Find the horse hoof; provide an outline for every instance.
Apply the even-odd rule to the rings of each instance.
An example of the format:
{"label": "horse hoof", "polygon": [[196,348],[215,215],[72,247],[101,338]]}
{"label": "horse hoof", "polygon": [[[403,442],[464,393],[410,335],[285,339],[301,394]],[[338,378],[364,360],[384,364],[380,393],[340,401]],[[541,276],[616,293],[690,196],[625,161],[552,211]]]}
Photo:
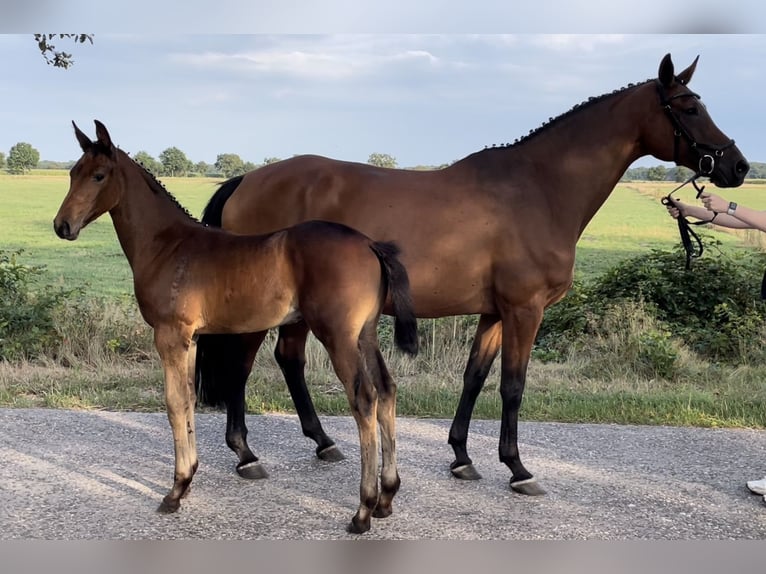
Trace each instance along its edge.
{"label": "horse hoof", "polygon": [[170,499],[166,496],[157,508],[157,512],[163,514],[170,514],[176,512],[180,507],[180,501],[175,499]]}
{"label": "horse hoof", "polygon": [[348,525],[346,529],[348,533],[355,534],[362,534],[370,530],[370,523],[369,519],[365,522],[358,520],[356,515]]}
{"label": "horse hoof", "polygon": [[470,464],[461,465],[450,469],[453,476],[459,479],[464,480],[478,480],[482,478],[482,477],[475,468],[473,464],[469,463]]}
{"label": "horse hoof", "polygon": [[321,450],[317,450],[317,457],[321,460],[331,462],[340,462],[346,458],[336,445],[333,444]]}
{"label": "horse hoof", "polygon": [[526,479],[517,481],[510,480],[510,487],[513,491],[530,496],[536,496],[545,495],[546,491],[541,487],[535,478]]}
{"label": "horse hoof", "polygon": [[386,508],[378,506],[373,510],[372,516],[376,518],[385,518],[389,517],[392,513],[392,507],[386,507]]}
{"label": "horse hoof", "polygon": [[256,461],[245,463],[237,465],[237,473],[243,478],[250,480],[263,479],[268,477],[268,473],[260,462]]}

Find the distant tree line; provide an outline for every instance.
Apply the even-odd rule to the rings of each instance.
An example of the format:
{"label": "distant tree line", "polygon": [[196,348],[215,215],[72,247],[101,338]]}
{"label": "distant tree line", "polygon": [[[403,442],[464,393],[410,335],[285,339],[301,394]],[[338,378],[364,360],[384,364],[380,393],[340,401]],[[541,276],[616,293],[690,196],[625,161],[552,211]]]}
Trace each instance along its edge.
{"label": "distant tree line", "polygon": [[[204,161],[192,162],[179,147],[172,146],[162,151],[156,159],[146,151],[142,150],[133,155],[134,159],[154,175],[166,177],[222,177],[229,178],[244,174],[260,167],[280,161],[278,157],[267,157],[260,163],[245,161],[236,153],[219,153],[214,164],[209,164]],[[32,169],[70,169],[75,162],[57,162],[45,160],[41,161],[39,152],[28,142],[19,142],[10,149],[7,156],[0,151],[0,169],[5,169],[12,174],[23,174]],[[621,181],[661,181],[682,182],[688,179],[693,173],[685,167],[668,167],[658,166],[628,168]],[[386,168],[398,168],[397,159],[389,154],[375,152],[369,155],[367,163],[373,165]],[[766,179],[766,163],[752,162],[747,179]],[[428,170],[445,168],[450,164],[443,164],[438,166],[419,165],[407,169],[415,170]]]}
{"label": "distant tree line", "polygon": [[[624,175],[621,181],[662,181],[681,182],[685,181],[692,175],[692,171],[684,167],[667,167],[660,165],[649,167],[638,167],[628,169]],[[752,162],[747,177],[749,179],[766,179],[766,163]]]}

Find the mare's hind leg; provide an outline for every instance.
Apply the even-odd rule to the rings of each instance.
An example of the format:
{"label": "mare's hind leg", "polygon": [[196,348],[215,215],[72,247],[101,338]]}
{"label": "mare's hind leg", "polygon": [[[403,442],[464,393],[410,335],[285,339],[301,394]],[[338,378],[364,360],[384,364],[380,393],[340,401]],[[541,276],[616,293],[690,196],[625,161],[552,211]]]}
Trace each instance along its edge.
{"label": "mare's hind leg", "polygon": [[275,350],[275,358],[283,374],[300,420],[303,434],[317,443],[316,452],[317,457],[323,460],[334,462],[346,459],[335,443],[325,432],[317,415],[305,381],[305,347],[309,329],[305,322],[301,321],[297,323],[280,327],[279,336]]}
{"label": "mare's hind leg", "polygon": [[396,386],[379,351],[376,334],[374,340],[365,344],[365,362],[378,392],[377,418],[380,428],[382,456],[380,491],[378,502],[372,516],[378,518],[384,518],[391,515],[393,499],[399,489],[401,482],[398,472],[396,458],[396,433],[395,429],[396,415]]}
{"label": "mare's hind leg", "polygon": [[155,344],[163,364],[165,383],[165,396],[167,412],[173,435],[175,458],[174,480],[172,489],[164,498],[157,511],[165,513],[175,512],[180,506],[180,499],[186,495],[198,466],[195,431],[193,383],[188,382],[194,375],[188,372],[189,362],[189,349],[192,344],[191,332],[185,333],[174,327],[157,327],[154,332]]}
{"label": "mare's hind leg", "polygon": [[476,480],[481,478],[467,453],[467,442],[468,430],[472,413],[478,396],[482,388],[502,341],[502,325],[499,317],[492,315],[482,315],[479,321],[466,368],[464,374],[464,384],[455,416],[450,430],[448,442],[452,447],[456,458],[450,466],[451,472],[455,477],[466,480]]}
{"label": "mare's hind leg", "polygon": [[246,402],[245,397],[246,383],[256,355],[267,333],[263,331],[231,339],[232,343],[241,346],[231,351],[236,351],[236,355],[239,359],[226,367],[231,381],[226,387],[225,400],[227,407],[227,417],[226,440],[228,446],[237,454],[239,461],[236,468],[237,472],[242,478],[251,479],[259,479],[266,478],[268,474],[250,448],[246,440],[248,432],[245,421]]}
{"label": "mare's hind leg", "polygon": [[508,466],[512,474],[510,485],[511,489],[522,494],[533,495],[543,495],[545,491],[533,476],[524,466],[521,461],[518,448],[518,416],[524,391],[527,368],[533,343],[542,319],[542,307],[531,306],[526,308],[514,308],[504,315],[503,326],[503,341],[501,355],[501,377],[500,392],[502,400],[502,409],[499,454],[500,461]]}

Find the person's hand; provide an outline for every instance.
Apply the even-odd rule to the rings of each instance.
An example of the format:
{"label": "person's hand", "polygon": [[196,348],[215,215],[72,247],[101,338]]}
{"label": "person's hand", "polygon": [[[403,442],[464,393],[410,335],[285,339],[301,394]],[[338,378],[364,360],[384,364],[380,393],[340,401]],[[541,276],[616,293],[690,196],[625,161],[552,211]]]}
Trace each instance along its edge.
{"label": "person's hand", "polygon": [[668,213],[675,219],[682,215],[683,215],[683,211],[684,205],[680,200],[675,199],[671,201],[673,202],[668,202],[666,206]]}
{"label": "person's hand", "polygon": [[729,201],[715,194],[707,192],[703,192],[700,196],[703,205],[708,211],[715,212],[726,212],[729,206]]}

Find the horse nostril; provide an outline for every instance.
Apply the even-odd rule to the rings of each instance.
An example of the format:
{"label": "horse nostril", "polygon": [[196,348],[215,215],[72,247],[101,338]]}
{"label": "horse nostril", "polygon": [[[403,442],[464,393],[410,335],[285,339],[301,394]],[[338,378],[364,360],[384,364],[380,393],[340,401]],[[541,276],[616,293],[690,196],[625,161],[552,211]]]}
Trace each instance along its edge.
{"label": "horse nostril", "polygon": [[58,225],[54,222],[54,229],[59,238],[65,239],[65,238],[69,237],[70,233],[68,222],[65,221]]}
{"label": "horse nostril", "polygon": [[738,161],[735,167],[736,173],[743,176],[749,171],[750,167],[749,163],[745,160]]}

